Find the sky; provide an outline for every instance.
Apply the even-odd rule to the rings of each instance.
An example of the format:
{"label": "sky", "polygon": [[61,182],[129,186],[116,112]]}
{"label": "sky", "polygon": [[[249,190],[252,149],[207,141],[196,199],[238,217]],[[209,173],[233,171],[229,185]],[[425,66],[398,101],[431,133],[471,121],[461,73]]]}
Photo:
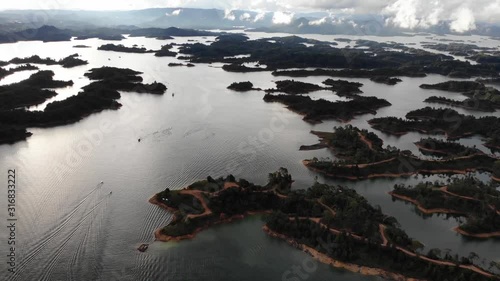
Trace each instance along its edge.
{"label": "sky", "polygon": [[292,13],[302,11],[327,11],[333,14],[337,13],[350,14],[380,14],[387,17],[387,23],[406,28],[427,27],[434,25],[443,20],[451,21],[452,30],[463,31],[474,29],[478,21],[494,23],[500,22],[500,0],[143,0],[139,1],[135,0],[27,0],[9,1],[3,0],[0,4],[0,10],[9,9],[73,9],[96,10],[128,10],[158,7],[216,8],[227,10],[240,9],[286,13]]}

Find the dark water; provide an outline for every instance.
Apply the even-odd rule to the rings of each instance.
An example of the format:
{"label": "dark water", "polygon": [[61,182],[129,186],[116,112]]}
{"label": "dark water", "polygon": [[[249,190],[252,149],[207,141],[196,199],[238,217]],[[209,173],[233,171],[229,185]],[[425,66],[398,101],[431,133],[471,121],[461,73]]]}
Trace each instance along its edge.
{"label": "dark water", "polygon": [[[167,187],[178,189],[209,175],[224,176],[230,173],[264,185],[268,173],[287,166],[296,181],[293,188],[307,188],[317,175],[303,167],[301,160],[314,157],[333,157],[327,150],[307,152],[298,151],[299,145],[317,143],[317,138],[309,130],[329,130],[340,124],[333,121],[315,125],[307,124],[297,115],[284,109],[282,105],[264,103],[261,92],[235,93],[225,88],[234,81],[252,81],[256,87],[271,88],[278,79],[269,73],[240,74],[223,72],[219,65],[198,65],[193,68],[171,68],[166,64],[177,60],[172,58],[157,58],[150,54],[127,54],[97,51],[96,47],[106,41],[88,40],[77,43],[92,45],[92,49],[73,49],[74,42],[47,43],[33,42],[0,45],[0,60],[37,54],[58,59],[77,52],[91,64],[68,70],[57,67],[40,67],[54,70],[58,79],[74,79],[76,86],[59,91],[58,100],[76,94],[81,86],[89,82],[82,76],[88,69],[105,65],[130,68],[144,72],[145,83],[156,81],[166,83],[169,89],[164,96],[123,93],[120,102],[125,106],[117,111],[107,111],[92,115],[76,124],[48,129],[29,129],[35,134],[25,142],[0,146],[0,171],[6,174],[8,169],[15,168],[17,173],[17,186],[16,275],[8,274],[4,259],[0,264],[1,280],[282,280],[284,272],[307,259],[307,255],[265,235],[261,230],[262,222],[257,218],[204,231],[196,240],[178,243],[153,243],[145,254],[135,250],[139,244],[153,242],[153,231],[169,222],[170,214],[146,202],[153,194]],[[494,240],[476,241],[463,238],[450,229],[457,225],[456,220],[442,217],[423,218],[416,213],[413,207],[400,202],[393,202],[388,194],[395,182],[417,182],[415,178],[392,180],[373,180],[354,183],[328,180],[319,176],[320,181],[351,186],[388,214],[396,217],[408,234],[424,243],[427,248],[448,248],[465,256],[472,250],[489,260],[500,260],[500,244]],[[404,82],[394,87],[376,84],[366,79],[351,79],[364,83],[364,94],[387,98],[394,105],[380,110],[376,116],[402,116],[411,110],[425,106],[423,100],[437,92],[418,89],[419,84],[446,81],[441,75],[424,78],[403,78]],[[319,264],[309,280],[366,280],[371,279]],[[400,138],[385,136],[377,132],[387,144],[419,153],[413,144],[422,135],[412,133]],[[157,48],[166,41],[141,38],[129,38],[124,45],[143,44],[148,48]],[[352,125],[369,129],[367,122],[374,115],[364,115],[353,120]],[[0,253],[7,253],[7,231],[4,227],[0,232]],[[28,73],[18,73],[0,83],[15,82],[27,77]],[[474,137],[462,142],[484,149],[480,138]],[[335,95],[319,92],[311,95],[316,98],[338,99]],[[310,77],[301,81],[320,83],[326,77]],[[7,210],[7,200],[1,200],[0,209]],[[7,212],[1,211],[0,220],[7,221]],[[187,39],[178,38],[175,42],[186,42]],[[214,38],[196,38],[202,42]]]}

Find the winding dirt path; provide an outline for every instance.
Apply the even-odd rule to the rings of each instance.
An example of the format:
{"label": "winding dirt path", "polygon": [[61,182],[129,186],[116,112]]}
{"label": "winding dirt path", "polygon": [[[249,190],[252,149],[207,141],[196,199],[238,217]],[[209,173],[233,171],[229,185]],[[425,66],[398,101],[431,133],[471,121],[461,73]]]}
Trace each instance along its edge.
{"label": "winding dirt path", "polygon": [[388,246],[388,242],[389,242],[387,238],[385,233],[386,227],[385,225],[381,224],[379,224],[379,228],[380,234],[382,238],[383,241],[382,246]]}
{"label": "winding dirt path", "polygon": [[358,136],[359,135],[361,141],[367,145],[369,149],[373,151],[373,146],[372,142],[367,139],[361,132],[358,132]]}
{"label": "winding dirt path", "polygon": [[191,219],[201,217],[207,216],[212,214],[212,212],[210,208],[209,208],[202,195],[203,191],[185,189],[180,191],[180,194],[185,194],[193,196],[200,201],[204,209],[204,212],[201,214],[189,214],[187,217]]}

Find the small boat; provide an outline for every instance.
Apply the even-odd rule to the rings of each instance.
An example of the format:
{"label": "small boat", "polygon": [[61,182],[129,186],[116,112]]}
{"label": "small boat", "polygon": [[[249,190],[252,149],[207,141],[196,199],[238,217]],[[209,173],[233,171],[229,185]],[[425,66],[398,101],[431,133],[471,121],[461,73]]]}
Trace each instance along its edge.
{"label": "small boat", "polygon": [[150,244],[141,244],[138,248],[139,251],[144,252],[148,249],[149,245]]}
{"label": "small boat", "polygon": [[105,182],[102,181],[99,183],[103,184]]}
{"label": "small boat", "polygon": [[138,142],[141,142],[141,139],[139,137]]}
{"label": "small boat", "polygon": [[175,93],[172,93],[172,97],[174,97]]}
{"label": "small boat", "polygon": [[110,194],[111,196],[112,192],[111,190],[109,194]]}

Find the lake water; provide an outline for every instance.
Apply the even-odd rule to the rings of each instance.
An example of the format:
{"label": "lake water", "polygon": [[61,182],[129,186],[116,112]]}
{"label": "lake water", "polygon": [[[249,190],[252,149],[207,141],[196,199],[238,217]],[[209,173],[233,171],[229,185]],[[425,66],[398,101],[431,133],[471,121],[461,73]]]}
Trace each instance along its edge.
{"label": "lake water", "polygon": [[[169,91],[162,96],[124,92],[120,101],[124,106],[119,110],[94,114],[75,124],[53,128],[29,129],[34,134],[26,142],[0,146],[0,170],[6,175],[8,169],[16,169],[17,185],[16,275],[8,274],[5,254],[0,265],[2,280],[281,280],[286,271],[307,261],[308,256],[283,242],[266,236],[261,229],[263,223],[258,217],[208,230],[199,234],[196,240],[177,243],[152,242],[154,230],[168,223],[172,215],[146,202],[151,196],[165,188],[178,189],[207,176],[225,176],[231,173],[263,185],[269,173],[286,166],[295,179],[294,188],[307,188],[318,175],[303,167],[301,160],[315,157],[334,157],[328,150],[299,152],[300,145],[317,143],[317,139],[309,130],[330,130],[341,123],[333,121],[312,125],[303,121],[301,116],[287,110],[280,104],[263,102],[263,92],[238,93],[225,89],[233,82],[250,81],[259,88],[272,88],[275,80],[288,79],[284,77],[274,77],[268,72],[243,74],[223,72],[219,64],[199,64],[194,67],[168,67],[168,63],[179,61],[174,58],[158,58],[151,54],[128,54],[95,50],[100,45],[113,42],[92,39],[82,41],[49,43],[27,42],[0,45],[0,60],[35,55],[59,59],[76,52],[91,64],[70,69],[54,66],[39,68],[54,70],[56,79],[75,81],[75,86],[56,90],[60,94],[49,101],[61,100],[78,93],[79,88],[90,82],[82,75],[91,68],[105,66],[125,67],[143,72],[144,83],[158,81],[167,85]],[[396,217],[408,234],[425,244],[426,248],[447,248],[464,256],[473,251],[488,260],[500,260],[500,241],[465,239],[450,229],[457,225],[457,220],[435,216],[427,219],[419,216],[413,207],[401,202],[394,202],[387,193],[395,183],[414,183],[421,179],[375,180],[354,182],[333,181],[319,176],[320,181],[351,186],[388,214]],[[379,110],[377,116],[403,116],[409,111],[427,106],[423,100],[432,95],[459,96],[455,94],[419,89],[420,84],[447,81],[445,76],[431,75],[425,78],[402,78],[403,82],[395,86],[377,84],[365,79],[349,79],[363,83],[364,95],[385,98],[394,105]],[[321,265],[307,279],[314,280],[378,280]],[[394,138],[375,131],[388,144],[421,155],[413,144],[423,136],[416,133]],[[171,42],[144,38],[129,38],[119,43],[129,46],[136,44],[154,49]],[[32,72],[20,72],[1,80],[1,85],[26,79]],[[373,131],[366,122],[374,115],[362,115],[351,121],[353,125]],[[8,230],[2,229],[0,233],[0,253],[7,253]],[[431,41],[424,36],[390,38],[405,43]],[[462,37],[489,46],[498,46],[498,42],[486,38]],[[487,151],[478,136],[461,141]],[[7,201],[0,200],[0,220],[7,221]],[[333,94],[320,92],[311,94],[313,98],[340,99]],[[145,254],[135,250],[140,243],[153,243]],[[297,80],[320,83],[327,77],[297,78]],[[327,36],[311,35],[307,37],[325,40],[346,36]],[[250,33],[251,38],[270,37],[278,34]],[[213,37],[193,38],[200,42],[212,41]],[[87,49],[71,48],[78,44],[90,45]],[[175,38],[176,43],[186,43],[189,38]],[[381,41],[387,38],[370,37],[365,39]],[[461,113],[484,115],[457,109]],[[31,109],[44,109],[45,103]]]}

